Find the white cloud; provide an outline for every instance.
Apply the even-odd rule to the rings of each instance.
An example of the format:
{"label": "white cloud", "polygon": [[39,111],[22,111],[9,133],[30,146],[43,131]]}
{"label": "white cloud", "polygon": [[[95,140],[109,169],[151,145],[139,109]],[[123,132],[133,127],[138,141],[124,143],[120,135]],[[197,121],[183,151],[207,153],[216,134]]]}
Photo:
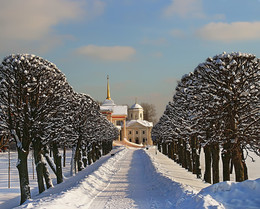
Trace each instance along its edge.
{"label": "white cloud", "polygon": [[172,0],[172,3],[164,10],[163,15],[167,17],[176,15],[182,18],[192,17],[195,18],[203,18],[205,17],[205,13],[204,15],[202,5],[202,0]]}
{"label": "white cloud", "polygon": [[7,1],[1,1],[0,14],[0,26],[1,30],[0,35],[0,52],[19,50],[29,50],[34,49],[42,51],[40,49],[46,50],[59,44],[63,41],[65,35],[59,35],[54,27],[59,24],[82,19],[89,19],[99,15],[103,12],[105,4],[99,0],[88,0],[84,1],[76,0],[22,0],[9,0]]}
{"label": "white cloud", "polygon": [[208,40],[214,41],[229,42],[237,41],[254,40],[260,40],[260,22],[241,22],[225,23],[219,22],[221,23],[210,23],[206,25],[198,30],[197,31],[197,35],[202,38]]}
{"label": "white cloud", "polygon": [[99,59],[107,61],[122,61],[129,60],[136,52],[137,51],[133,48],[128,46],[103,46],[90,45],[82,47],[81,47],[75,51],[79,54],[96,59]]}

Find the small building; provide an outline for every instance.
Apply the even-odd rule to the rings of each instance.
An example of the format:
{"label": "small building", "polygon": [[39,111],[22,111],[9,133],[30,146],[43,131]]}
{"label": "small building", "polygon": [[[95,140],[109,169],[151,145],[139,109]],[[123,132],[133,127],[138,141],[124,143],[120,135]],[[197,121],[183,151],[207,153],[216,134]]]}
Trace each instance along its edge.
{"label": "small building", "polygon": [[132,108],[129,108],[129,119],[131,119],[126,122],[126,126],[127,136],[128,141],[138,144],[148,145],[152,145],[153,143],[152,139],[151,138],[151,131],[154,123],[143,120],[143,110],[142,106],[136,103],[135,104],[130,107]]}

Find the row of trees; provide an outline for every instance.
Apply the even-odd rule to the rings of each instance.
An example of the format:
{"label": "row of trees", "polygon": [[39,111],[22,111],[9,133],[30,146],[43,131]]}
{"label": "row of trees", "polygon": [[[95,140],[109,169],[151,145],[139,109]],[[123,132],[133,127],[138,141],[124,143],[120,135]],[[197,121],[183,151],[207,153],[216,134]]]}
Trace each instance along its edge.
{"label": "row of trees", "polygon": [[184,76],[178,84],[172,102],[169,102],[164,113],[157,124],[153,127],[152,134],[153,140],[157,143],[159,149],[184,167],[201,177],[200,162],[200,152],[202,147],[205,154],[205,168],[204,181],[211,183],[213,178],[213,183],[219,182],[219,157],[221,153],[223,168],[223,181],[230,180],[230,174],[234,166],[236,181],[242,181],[247,179],[248,175],[245,160],[249,151],[260,155],[260,100],[259,96],[260,82],[260,59],[251,54],[237,53],[223,53],[212,58],[208,58],[205,62],[200,64],[195,68],[194,72]]}
{"label": "row of trees", "polygon": [[[25,201],[30,198],[30,192],[27,161],[29,151],[33,148],[37,175],[38,186],[40,194],[45,190],[44,179],[47,188],[52,187],[52,183],[44,158],[45,157],[50,166],[56,175],[58,184],[63,181],[61,157],[58,147],[71,147],[73,150],[74,168],[79,171],[99,158],[103,154],[107,154],[112,148],[112,141],[117,138],[119,133],[115,126],[102,116],[99,110],[99,105],[88,95],[74,92],[72,88],[68,83],[65,76],[55,65],[48,61],[37,56],[26,54],[16,54],[5,57],[0,66],[0,125],[1,135],[8,137],[16,143],[18,154],[18,161],[17,166],[19,173],[21,197],[21,204]],[[54,164],[49,155],[50,149],[53,151]]]}

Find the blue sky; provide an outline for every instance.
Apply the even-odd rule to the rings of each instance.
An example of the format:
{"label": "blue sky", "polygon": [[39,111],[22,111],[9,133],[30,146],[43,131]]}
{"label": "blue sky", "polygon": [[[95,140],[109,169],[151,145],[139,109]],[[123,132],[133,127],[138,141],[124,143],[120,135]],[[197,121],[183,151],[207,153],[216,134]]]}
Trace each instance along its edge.
{"label": "blue sky", "polygon": [[0,0],[0,55],[2,59],[11,53],[32,53],[42,57],[56,64],[67,77],[70,84],[79,92],[87,93],[99,101],[103,101],[106,96],[106,75],[110,75],[111,95],[116,104],[133,104],[137,96],[139,103],[146,102],[156,104],[158,116],[162,114],[166,104],[171,100],[177,82],[183,75],[192,71],[199,63],[204,62],[206,58],[224,52],[240,51],[254,54],[260,58],[260,0],[170,0],[36,0]]}

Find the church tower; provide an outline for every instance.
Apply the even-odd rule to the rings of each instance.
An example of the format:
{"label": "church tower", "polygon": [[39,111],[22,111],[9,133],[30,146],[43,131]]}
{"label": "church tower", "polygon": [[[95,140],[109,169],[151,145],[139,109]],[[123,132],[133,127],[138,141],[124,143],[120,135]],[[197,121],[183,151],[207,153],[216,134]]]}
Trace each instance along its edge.
{"label": "church tower", "polygon": [[126,138],[126,126],[127,110],[127,106],[117,105],[114,102],[111,98],[110,92],[109,77],[108,75],[107,78],[107,96],[106,98],[100,107],[100,112],[111,122],[117,127],[120,132],[120,135],[118,140],[122,140]]}
{"label": "church tower", "polygon": [[111,100],[110,93],[109,79],[109,77],[107,74],[107,98],[105,99],[110,100]]}

